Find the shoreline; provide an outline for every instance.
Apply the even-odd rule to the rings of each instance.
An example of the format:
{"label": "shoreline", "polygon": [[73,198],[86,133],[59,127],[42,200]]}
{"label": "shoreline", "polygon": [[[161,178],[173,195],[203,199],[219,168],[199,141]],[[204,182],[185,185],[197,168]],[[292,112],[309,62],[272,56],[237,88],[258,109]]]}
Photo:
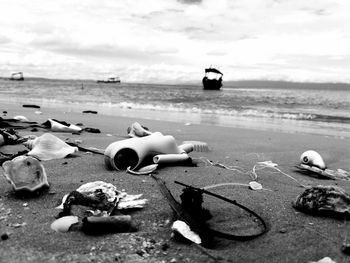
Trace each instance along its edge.
{"label": "shoreline", "polygon": [[20,98],[16,98],[11,101],[2,101],[3,108],[14,106],[20,104],[35,104],[41,107],[41,109],[47,109],[61,111],[68,113],[72,112],[76,113],[80,113],[85,110],[93,110],[98,112],[98,114],[108,116],[134,118],[149,120],[165,121],[169,122],[180,123],[188,125],[194,124],[205,125],[211,125],[220,127],[250,129],[261,131],[271,131],[288,133],[293,134],[308,134],[335,137],[341,139],[350,138],[350,127],[348,128],[336,123],[319,122],[299,120],[275,118],[266,118],[220,115],[208,113],[197,113],[174,111],[143,109],[134,109],[130,107],[122,108],[118,105],[114,105],[91,103],[82,104],[78,103],[61,103],[43,99],[30,99],[26,101]]}

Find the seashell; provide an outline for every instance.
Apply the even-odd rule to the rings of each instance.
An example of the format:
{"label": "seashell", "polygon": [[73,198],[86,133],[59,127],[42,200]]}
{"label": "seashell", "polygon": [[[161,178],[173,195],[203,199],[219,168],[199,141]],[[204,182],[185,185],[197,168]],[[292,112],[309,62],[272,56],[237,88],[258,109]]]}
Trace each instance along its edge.
{"label": "seashell", "polygon": [[127,194],[119,191],[118,191],[116,187],[112,184],[101,181],[96,181],[94,182],[90,182],[82,185],[75,191],[89,195],[89,194],[93,194],[97,191],[95,190],[100,190],[106,195],[109,202],[113,202],[125,195]]}
{"label": "seashell", "polygon": [[320,154],[313,150],[309,150],[305,152],[300,156],[300,163],[306,165],[313,167],[311,166],[313,166],[317,167],[321,169],[325,169],[326,167],[325,163],[322,158]]}
{"label": "seashell", "polygon": [[23,144],[27,147],[32,150],[28,154],[37,158],[41,160],[45,160],[60,159],[65,157],[70,154],[72,154],[78,151],[78,147],[73,147],[67,144],[62,140],[55,136],[49,133],[45,133],[42,135],[34,139],[29,139]]}
{"label": "seashell", "polygon": [[334,186],[326,186],[318,185],[320,186],[311,187],[306,189],[298,196],[293,204],[295,208],[309,213],[316,214],[338,215],[342,215],[350,212],[350,195],[343,190],[342,188]]}
{"label": "seashell", "polygon": [[26,122],[27,121],[28,122],[29,121],[27,117],[20,115],[16,115],[18,116],[15,116],[12,118],[18,121]]}
{"label": "seashell", "polygon": [[[139,199],[143,194],[135,195],[130,195],[125,192],[118,191],[116,187],[112,184],[101,181],[94,181],[96,182],[91,182],[81,185],[76,191],[80,193],[92,196],[96,195],[98,193],[103,192],[107,198],[107,201],[113,203],[117,203],[117,209],[143,208],[148,201],[147,199]],[[61,206],[55,207],[58,209],[63,209],[64,207],[63,205],[66,201],[69,195],[65,195],[62,200]]]}
{"label": "seashell", "polygon": [[127,130],[129,138],[130,137],[142,137],[147,136],[153,134],[147,128],[142,126],[142,125],[137,122],[134,122]]}
{"label": "seashell", "polygon": [[48,119],[47,122],[43,123],[43,125],[48,127],[51,131],[56,132],[78,132],[82,131],[82,128],[78,126],[71,124],[69,124],[65,122],[61,122],[54,119]]}
{"label": "seashell", "polygon": [[178,220],[174,222],[171,228],[174,232],[179,234],[185,238],[197,244],[201,244],[201,239],[199,235],[192,231],[188,225],[183,221],[179,220]]}
{"label": "seashell", "polygon": [[5,143],[5,141],[4,136],[0,134],[0,146],[4,145]]}
{"label": "seashell", "polygon": [[138,199],[144,194],[132,195],[127,194],[125,197],[121,198],[117,205],[117,208],[120,209],[129,209],[142,208],[147,204],[148,200],[149,199]]}
{"label": "seashell", "polygon": [[57,232],[68,232],[70,227],[74,224],[78,223],[79,221],[77,216],[64,216],[54,221],[51,225],[51,229]]}
{"label": "seashell", "polygon": [[24,155],[13,158],[13,160],[4,162],[2,166],[5,172],[4,175],[7,180],[11,183],[15,191],[25,190],[32,192],[40,188],[49,186],[46,173],[44,167],[37,159],[30,156],[22,156]]}

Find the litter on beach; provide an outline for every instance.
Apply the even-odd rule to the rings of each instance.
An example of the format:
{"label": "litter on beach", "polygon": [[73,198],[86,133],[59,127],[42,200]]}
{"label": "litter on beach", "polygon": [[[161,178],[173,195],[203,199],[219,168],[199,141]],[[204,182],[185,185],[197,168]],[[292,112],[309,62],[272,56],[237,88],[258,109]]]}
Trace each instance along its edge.
{"label": "litter on beach", "polygon": [[[231,200],[223,196],[208,191],[202,188],[198,188],[175,181],[175,183],[185,187],[180,197],[181,199],[181,203],[177,202],[163,180],[154,175],[152,177],[156,180],[161,192],[174,212],[178,220],[185,222],[186,225],[181,224],[178,232],[182,233],[186,238],[197,240],[201,239],[201,244],[205,247],[209,247],[213,245],[213,241],[214,237],[219,237],[231,240],[248,240],[256,238],[266,233],[268,230],[267,226],[263,218],[250,209],[239,203],[234,200]],[[220,200],[239,207],[249,213],[251,217],[255,218],[255,226],[257,230],[252,234],[238,234],[218,231],[211,228],[205,223],[214,216],[208,210],[202,206],[203,200],[203,194],[212,196]],[[195,236],[199,235],[199,239]]]}
{"label": "litter on beach", "polygon": [[[263,187],[265,177],[276,173],[260,175],[261,169],[269,169],[277,172],[306,189],[296,197],[293,205],[295,209],[314,215],[328,215],[336,217],[347,218],[350,212],[350,195],[342,188],[335,186],[307,186],[290,174],[283,171],[275,161],[255,161],[250,163],[249,167],[241,165],[230,165],[226,158],[225,163],[211,161],[206,156],[213,157],[213,151],[205,141],[183,141],[179,145],[173,136],[151,131],[136,121],[127,129],[129,139],[122,139],[111,143],[104,149],[83,146],[86,142],[84,137],[76,137],[83,132],[100,133],[99,129],[89,128],[81,128],[83,124],[74,125],[53,119],[49,119],[46,124],[37,126],[19,115],[8,122],[3,122],[4,126],[11,124],[15,127],[40,128],[44,131],[40,136],[30,135],[20,136],[14,128],[1,128],[0,146],[11,150],[15,145],[17,153],[0,153],[0,159],[6,180],[11,184],[14,192],[26,191],[33,192],[50,187],[44,166],[42,161],[64,158],[80,151],[95,153],[103,156],[96,155],[96,160],[100,161],[101,167],[108,167],[110,171],[103,170],[100,174],[85,174],[86,178],[80,178],[81,182],[94,178],[99,179],[82,184],[75,190],[66,193],[57,209],[57,215],[50,226],[53,231],[63,233],[71,231],[80,231],[88,235],[101,235],[119,233],[129,233],[138,231],[140,227],[149,227],[152,222],[144,221],[137,225],[130,211],[146,208],[143,212],[149,213],[148,208],[158,209],[150,199],[158,196],[153,188],[145,199],[143,193],[129,194],[123,190],[118,190],[124,183],[124,174],[115,175],[115,171],[120,171],[135,175],[152,175],[143,179],[153,178],[159,187],[160,191],[174,212],[174,220],[171,225],[172,237],[194,246],[215,248],[217,238],[245,241],[260,237],[269,232],[270,207],[256,207],[262,199],[255,199],[246,206],[241,202],[227,198],[224,194],[219,192],[223,186],[238,186],[234,190],[246,189],[250,196],[245,195],[250,201],[255,196],[266,198],[273,191]],[[218,176],[214,179],[223,181],[204,186],[205,182],[189,176],[184,178],[194,183],[203,183],[203,187],[197,187],[174,180],[175,185],[183,186],[178,202],[174,197],[162,179],[154,174],[160,167],[192,164],[190,153],[194,155],[203,155],[197,159],[208,165],[231,171],[240,176],[240,181],[227,181],[225,177]],[[224,229],[216,230],[214,224],[222,221],[209,221],[222,213],[219,209],[210,210],[204,206],[206,198],[202,196],[212,196],[215,201],[241,208],[249,220],[249,226],[238,226],[226,218]],[[326,179],[348,179],[349,175],[347,171],[340,169],[334,171],[328,169],[320,154],[309,149],[300,156],[298,171],[313,172],[322,175],[327,173]],[[75,135],[63,140],[47,131],[53,132],[68,132]],[[350,245],[344,241],[341,252],[348,255]],[[19,208],[27,210],[34,206],[28,201]],[[24,146],[30,151],[21,152],[17,150]],[[140,178],[135,177],[135,184],[141,182]],[[76,179],[72,173],[72,183],[76,184]],[[112,182],[104,181],[102,174]],[[212,193],[208,189],[216,189]],[[237,220],[241,220],[243,216],[239,216]],[[289,168],[295,168],[292,163]],[[156,223],[154,228],[160,228]],[[219,171],[219,175],[225,174]]]}
{"label": "litter on beach", "polygon": [[177,144],[173,136],[169,135],[164,135],[159,132],[155,132],[147,136],[141,137],[136,137],[115,142],[108,146],[105,151],[105,164],[108,169],[121,170],[136,170],[144,165],[148,165],[153,163],[144,164],[147,158],[153,158],[153,162],[157,164],[160,163],[182,163],[190,158],[187,154],[186,150],[192,150],[187,147],[183,148]]}
{"label": "litter on beach", "polygon": [[[87,234],[92,234],[94,235],[101,234],[127,232],[131,232],[136,231],[136,227],[134,224],[130,215],[124,215],[119,211],[130,209],[140,209],[144,207],[148,201],[147,199],[140,199],[143,194],[134,195],[130,195],[125,192],[118,191],[116,187],[112,184],[101,181],[96,181],[81,185],[78,189],[64,196],[61,205],[56,208],[61,210],[58,216],[60,218],[56,220],[50,225],[52,229],[58,232],[66,232],[70,230],[71,226],[75,225],[74,230],[80,230]],[[80,212],[74,214],[74,206],[86,207]]]}
{"label": "litter on beach", "polygon": [[172,225],[171,228],[173,232],[178,234],[182,236],[192,242],[197,244],[201,244],[201,240],[200,236],[191,230],[189,226],[185,222],[180,220],[176,220]]}

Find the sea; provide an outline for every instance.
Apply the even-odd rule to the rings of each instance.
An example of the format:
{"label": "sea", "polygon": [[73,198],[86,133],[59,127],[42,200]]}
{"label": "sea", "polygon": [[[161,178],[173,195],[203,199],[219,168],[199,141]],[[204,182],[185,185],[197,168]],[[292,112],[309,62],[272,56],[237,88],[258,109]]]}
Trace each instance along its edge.
{"label": "sea", "polygon": [[200,124],[287,132],[315,134],[345,138],[350,138],[350,84],[334,83],[299,83],[279,81],[237,81],[225,82],[221,90],[217,91],[202,90],[201,83],[170,85],[163,84],[119,83],[104,84],[91,80],[58,80],[33,78],[22,81],[11,81],[7,79],[0,79],[0,102],[7,102],[23,104],[35,104],[45,108],[61,108],[67,111],[95,110],[100,114],[177,122],[182,125]]}

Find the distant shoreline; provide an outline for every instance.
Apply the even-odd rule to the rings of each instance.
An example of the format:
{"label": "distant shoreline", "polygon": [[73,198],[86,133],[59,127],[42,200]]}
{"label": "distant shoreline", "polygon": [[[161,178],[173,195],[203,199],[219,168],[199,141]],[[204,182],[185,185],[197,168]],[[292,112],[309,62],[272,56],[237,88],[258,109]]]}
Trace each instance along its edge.
{"label": "distant shoreline", "polygon": [[[303,82],[299,81],[270,80],[255,80],[223,80],[223,88],[227,87],[232,88],[259,88],[282,89],[286,88],[301,89],[309,88],[312,89],[329,89],[329,86],[331,86],[338,90],[350,90],[350,83],[344,82],[321,82],[307,81]],[[155,82],[130,82],[124,81],[124,84],[135,84],[158,85],[197,85],[201,86],[201,80],[196,81],[182,82],[177,83]],[[78,83],[87,82],[97,82],[93,79],[56,79],[40,77],[26,77],[24,81],[61,81],[80,82]],[[9,77],[0,77],[0,80],[10,80]]]}

